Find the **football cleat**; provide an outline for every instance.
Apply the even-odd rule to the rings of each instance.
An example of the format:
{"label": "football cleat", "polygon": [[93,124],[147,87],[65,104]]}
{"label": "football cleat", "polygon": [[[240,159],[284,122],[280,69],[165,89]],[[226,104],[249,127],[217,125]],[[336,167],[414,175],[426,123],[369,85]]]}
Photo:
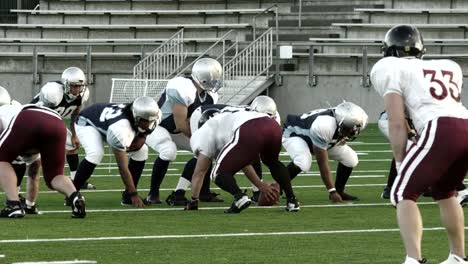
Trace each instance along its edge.
{"label": "football cleat", "polygon": [[464,206],[468,205],[468,189],[464,189],[464,190],[458,192],[457,199],[457,200],[462,207],[466,207]]}
{"label": "football cleat", "polygon": [[355,196],[348,194],[344,192],[340,192],[342,193],[339,193],[343,201],[359,201],[359,198]]}
{"label": "football cleat", "polygon": [[75,192],[70,195],[69,199],[68,199],[71,204],[72,212],[72,218],[85,218],[86,214],[85,201],[84,197],[78,192]]}
{"label": "football cleat", "polygon": [[143,199],[143,203],[146,205],[160,204],[162,203],[158,195],[157,197],[148,196],[147,197]]}
{"label": "football cleat", "polygon": [[390,199],[390,195],[391,189],[390,187],[386,186],[383,191],[381,195],[381,198],[384,199]]}
{"label": "football cleat", "polygon": [[183,190],[175,190],[177,191],[173,191],[166,199],[166,203],[171,206],[185,206],[188,201],[189,200],[185,198],[185,191]]}
{"label": "football cleat", "polygon": [[402,264],[412,264],[427,263],[427,260],[424,258],[420,260],[417,260],[413,258],[407,256],[404,263]]}
{"label": "football cleat", "polygon": [[224,199],[216,197],[220,195],[220,194],[209,191],[207,194],[200,194],[200,201],[205,202],[224,202]]}
{"label": "football cleat", "polygon": [[28,206],[24,207],[24,210],[26,214],[43,214],[37,209],[37,205],[32,205],[34,206]]}
{"label": "football cleat", "polygon": [[20,218],[24,217],[25,213],[21,205],[20,201],[13,201],[7,200],[6,205],[6,207],[1,210],[0,213],[0,217],[13,218]]}
{"label": "football cleat", "polygon": [[294,197],[290,199],[289,198],[286,204],[285,210],[289,212],[298,212],[300,209],[300,205],[296,198]]}
{"label": "football cleat", "polygon": [[92,190],[96,189],[96,186],[91,183],[87,182],[85,182],[81,188],[81,189],[85,189]]}
{"label": "football cleat", "polygon": [[223,212],[231,214],[237,214],[241,212],[243,210],[247,208],[251,205],[252,201],[251,200],[246,193],[246,191],[244,191],[238,199],[235,199],[230,208],[227,209]]}
{"label": "football cleat", "polygon": [[440,264],[468,264],[468,258],[462,258],[454,254],[449,254],[449,257],[443,262]]}

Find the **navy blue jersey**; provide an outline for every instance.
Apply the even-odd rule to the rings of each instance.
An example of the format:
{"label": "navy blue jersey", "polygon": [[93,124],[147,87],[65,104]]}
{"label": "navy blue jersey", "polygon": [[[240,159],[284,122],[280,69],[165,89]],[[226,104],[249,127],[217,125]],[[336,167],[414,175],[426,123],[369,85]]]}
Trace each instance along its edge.
{"label": "navy blue jersey", "polygon": [[91,125],[97,128],[101,133],[106,134],[106,132],[111,125],[123,119],[128,120],[133,125],[133,118],[130,112],[125,110],[126,104],[99,103],[90,106],[81,111],[77,119],[76,124],[82,125],[84,121],[86,124],[84,125]]}
{"label": "navy blue jersey", "polygon": [[[55,107],[48,107],[51,109],[57,112],[63,117],[69,116],[72,113],[78,108],[82,105],[82,99],[81,95],[79,95],[75,98],[74,99],[70,99],[65,93],[60,103]],[[37,94],[32,100],[30,103],[35,104],[39,102],[39,95],[41,94]],[[56,81],[56,83],[58,83],[63,86],[64,85],[60,82]]]}
{"label": "navy blue jersey", "polygon": [[[320,116],[329,116],[334,117],[334,113],[333,109],[322,109],[320,110],[316,110],[300,115],[288,115],[285,122],[284,127],[285,128],[284,132],[286,136],[291,137],[299,137],[303,139],[308,145],[311,150],[313,145],[312,140],[312,135],[310,135],[310,130],[315,120]],[[334,146],[340,139],[338,136],[338,129],[336,129],[333,136],[333,142],[328,143],[328,149]]]}

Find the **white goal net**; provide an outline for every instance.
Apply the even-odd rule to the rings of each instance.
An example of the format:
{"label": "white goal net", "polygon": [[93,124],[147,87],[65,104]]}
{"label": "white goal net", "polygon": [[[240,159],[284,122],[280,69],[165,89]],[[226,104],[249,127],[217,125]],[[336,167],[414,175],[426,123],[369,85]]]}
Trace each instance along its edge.
{"label": "white goal net", "polygon": [[114,103],[127,103],[131,102],[136,98],[140,96],[148,96],[154,98],[157,102],[160,96],[163,92],[167,84],[168,80],[129,79],[120,79],[112,78],[112,86],[110,98],[109,102]]}

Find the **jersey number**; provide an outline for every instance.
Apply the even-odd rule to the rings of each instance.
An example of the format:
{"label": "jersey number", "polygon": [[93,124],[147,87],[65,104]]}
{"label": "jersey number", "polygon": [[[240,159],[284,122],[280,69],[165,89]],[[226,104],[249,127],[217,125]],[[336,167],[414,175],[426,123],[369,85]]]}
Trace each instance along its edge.
{"label": "jersey number", "polygon": [[[434,70],[423,69],[424,76],[430,75],[431,86],[429,90],[431,95],[438,100],[442,100],[447,97],[449,92],[451,97],[457,102],[460,102],[460,95],[461,91],[457,84],[453,79],[453,75],[454,75],[452,71],[448,71],[442,70],[440,72],[442,76],[442,79],[437,78],[436,76],[438,72]],[[450,77],[447,84],[446,76]]]}
{"label": "jersey number", "polygon": [[122,110],[121,108],[117,108],[117,109],[113,107],[108,107],[104,108],[100,116],[99,120],[102,122],[103,122],[110,119],[114,118],[122,114]]}

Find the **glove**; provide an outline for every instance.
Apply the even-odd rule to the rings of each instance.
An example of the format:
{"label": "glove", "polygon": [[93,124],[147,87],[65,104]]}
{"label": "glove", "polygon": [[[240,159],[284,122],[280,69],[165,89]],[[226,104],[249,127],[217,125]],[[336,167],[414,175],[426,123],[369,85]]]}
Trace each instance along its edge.
{"label": "glove", "polygon": [[198,210],[198,203],[199,199],[194,199],[193,196],[191,200],[186,202],[186,204],[184,208],[184,210]]}

